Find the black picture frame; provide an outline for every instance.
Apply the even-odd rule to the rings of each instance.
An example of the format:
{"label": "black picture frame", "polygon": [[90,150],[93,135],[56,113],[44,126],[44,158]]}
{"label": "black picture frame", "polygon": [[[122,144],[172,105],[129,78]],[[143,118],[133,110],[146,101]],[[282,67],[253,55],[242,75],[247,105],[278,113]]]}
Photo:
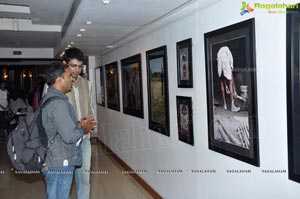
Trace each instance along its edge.
{"label": "black picture frame", "polygon": [[260,166],[259,155],[259,146],[256,83],[255,39],[255,19],[250,19],[213,31],[204,34],[205,40],[206,69],[207,94],[209,141],[209,149],[256,166]]}
{"label": "black picture frame", "polygon": [[146,51],[147,73],[148,102],[149,124],[149,129],[160,133],[164,135],[168,136],[170,135],[169,128],[170,130],[169,123],[169,109],[168,78],[167,55],[167,46],[162,46],[148,51]]}
{"label": "black picture frame", "polygon": [[193,124],[193,119],[192,102],[192,98],[190,97],[180,96],[176,96],[177,112],[178,132],[178,136],[179,140],[191,145],[194,145]]}
{"label": "black picture frame", "polygon": [[300,48],[299,41],[300,43],[300,34],[299,30],[300,26],[300,13],[298,9],[287,9],[286,24],[287,24],[286,29],[287,41],[286,39],[287,71],[287,119],[288,153],[288,176],[290,180],[300,183],[300,156],[299,158],[300,150],[300,130],[299,126],[300,120],[300,85],[299,87],[300,79],[300,70],[299,66],[300,62],[299,56]]}
{"label": "black picture frame", "polygon": [[119,111],[120,111],[120,105],[119,88],[118,69],[118,63],[116,62],[115,62],[105,65],[106,79],[106,90],[107,98],[106,96],[107,102],[107,107],[114,110]]}
{"label": "black picture frame", "polygon": [[105,95],[104,74],[103,66],[99,66],[94,69],[95,75],[95,86],[96,102],[97,104],[102,106],[105,107]]}
{"label": "black picture frame", "polygon": [[126,115],[127,114],[141,118],[144,118],[143,99],[142,78],[141,55],[142,54],[138,54],[121,60],[121,65],[122,83],[123,111]]}
{"label": "black picture frame", "polygon": [[181,88],[193,88],[193,69],[192,50],[192,38],[190,38],[176,43],[177,55],[177,77],[178,87]]}

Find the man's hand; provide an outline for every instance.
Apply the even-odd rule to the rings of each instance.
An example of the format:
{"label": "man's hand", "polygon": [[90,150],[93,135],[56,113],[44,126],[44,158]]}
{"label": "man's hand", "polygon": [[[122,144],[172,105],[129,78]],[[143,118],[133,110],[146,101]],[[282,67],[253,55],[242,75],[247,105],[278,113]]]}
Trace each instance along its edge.
{"label": "man's hand", "polygon": [[97,127],[97,123],[94,118],[81,118],[80,122],[79,123],[79,127],[83,129],[84,134],[87,134],[96,127]]}

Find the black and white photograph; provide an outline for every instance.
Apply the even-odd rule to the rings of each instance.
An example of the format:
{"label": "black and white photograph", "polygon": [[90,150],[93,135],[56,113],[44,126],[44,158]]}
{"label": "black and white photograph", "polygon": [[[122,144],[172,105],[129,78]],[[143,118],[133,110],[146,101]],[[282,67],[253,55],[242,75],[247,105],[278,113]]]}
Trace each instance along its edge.
{"label": "black and white photograph", "polygon": [[96,96],[96,102],[98,105],[105,106],[105,99],[104,76],[103,66],[102,66],[95,68],[95,80]]}
{"label": "black and white photograph", "polygon": [[177,42],[177,68],[178,72],[177,76],[178,82],[178,87],[181,88],[192,88],[193,86],[193,81],[192,53],[192,38]]}
{"label": "black and white photograph", "polygon": [[127,114],[135,116],[140,118],[144,118],[143,105],[142,79],[141,66],[141,54],[138,54],[121,60],[122,83],[123,105],[123,112]]}
{"label": "black and white photograph", "polygon": [[208,102],[209,148],[213,150],[230,156],[257,166],[259,165],[258,140],[256,90],[256,74],[255,59],[254,18],[246,21],[242,22],[214,31],[205,34],[207,87],[208,97]]}
{"label": "black and white photograph", "polygon": [[193,126],[193,121],[192,102],[192,98],[190,97],[178,96],[176,97],[177,105],[177,112],[178,132],[178,139],[182,141],[189,144],[194,145]]}

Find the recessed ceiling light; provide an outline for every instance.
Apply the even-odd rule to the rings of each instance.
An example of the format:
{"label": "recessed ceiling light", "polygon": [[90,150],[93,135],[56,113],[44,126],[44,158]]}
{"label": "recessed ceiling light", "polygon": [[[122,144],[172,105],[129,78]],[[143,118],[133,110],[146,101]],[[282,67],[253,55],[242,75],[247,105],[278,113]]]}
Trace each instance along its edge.
{"label": "recessed ceiling light", "polygon": [[110,3],[112,1],[110,0],[102,0],[103,4],[106,5]]}
{"label": "recessed ceiling light", "polygon": [[82,34],[77,34],[76,36],[78,37],[82,37]]}
{"label": "recessed ceiling light", "polygon": [[84,32],[85,30],[86,29],[82,28],[81,27],[80,32]]}
{"label": "recessed ceiling light", "polygon": [[69,48],[71,48],[71,45],[66,46]]}
{"label": "recessed ceiling light", "polygon": [[92,21],[88,21],[87,20],[86,25],[91,25],[92,23]]}
{"label": "recessed ceiling light", "polygon": [[72,41],[69,43],[73,45],[75,43]]}
{"label": "recessed ceiling light", "polygon": [[106,48],[113,48],[113,45],[107,45]]}

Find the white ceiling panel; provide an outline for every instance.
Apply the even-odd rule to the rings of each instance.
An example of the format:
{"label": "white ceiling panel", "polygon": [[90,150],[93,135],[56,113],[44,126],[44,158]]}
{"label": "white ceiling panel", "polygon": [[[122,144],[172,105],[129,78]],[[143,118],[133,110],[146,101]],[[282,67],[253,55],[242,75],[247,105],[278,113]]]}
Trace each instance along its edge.
{"label": "white ceiling panel", "polygon": [[[64,49],[71,41],[75,42],[75,46],[81,48],[85,54],[92,55],[98,55],[107,50],[106,46],[118,41],[140,28],[147,25],[181,6],[194,0],[111,0],[111,4],[104,5],[101,0],[0,0],[0,4],[9,4],[29,6],[31,13],[25,14],[6,12],[0,12],[0,17],[5,17],[15,19],[30,19],[33,25],[41,25],[40,27],[48,28],[59,27],[63,30],[67,27],[66,32],[57,32],[43,31],[35,28],[35,31],[5,30],[0,30],[0,47],[39,48],[53,48],[57,52]],[[73,15],[68,16],[73,4],[75,5],[80,2]],[[82,32],[82,37],[75,37],[80,33],[79,28],[86,28],[86,32]],[[84,22],[92,20],[93,24],[88,26]],[[8,24],[2,24],[3,26]]]}

